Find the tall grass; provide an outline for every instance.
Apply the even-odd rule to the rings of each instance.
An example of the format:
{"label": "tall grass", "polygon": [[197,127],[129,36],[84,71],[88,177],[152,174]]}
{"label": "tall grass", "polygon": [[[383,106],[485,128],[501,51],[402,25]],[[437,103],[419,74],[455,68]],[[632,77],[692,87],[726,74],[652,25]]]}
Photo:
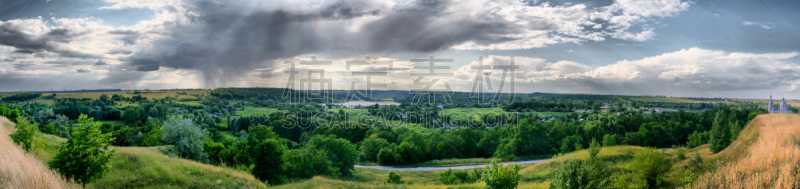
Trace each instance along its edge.
{"label": "tall grass", "polygon": [[800,188],[800,115],[794,114],[766,114],[757,116],[731,145],[720,153],[718,163],[722,164],[717,169],[702,176],[694,182],[692,188]]}
{"label": "tall grass", "polygon": [[12,142],[8,135],[13,132],[13,123],[4,117],[0,117],[0,188],[78,188],[78,186],[72,182],[65,181],[59,174],[54,171],[49,169],[39,160],[35,157],[29,154]]}

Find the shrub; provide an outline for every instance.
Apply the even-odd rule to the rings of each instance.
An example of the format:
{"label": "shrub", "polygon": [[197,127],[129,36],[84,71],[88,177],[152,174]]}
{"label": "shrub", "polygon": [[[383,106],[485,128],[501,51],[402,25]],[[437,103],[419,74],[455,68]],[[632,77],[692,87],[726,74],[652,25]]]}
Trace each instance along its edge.
{"label": "shrub", "polygon": [[106,171],[111,168],[107,163],[109,159],[113,156],[115,150],[107,150],[113,140],[110,133],[104,134],[99,130],[100,122],[94,122],[85,115],[81,115],[78,120],[81,124],[80,129],[72,135],[60,149],[58,153],[49,164],[50,167],[56,170],[68,179],[72,179],[83,184],[85,189],[85,184],[103,176]]}
{"label": "shrub", "polygon": [[478,171],[474,169],[474,174],[470,174],[465,170],[454,170],[448,169],[448,170],[440,174],[439,180],[444,184],[449,185],[453,184],[470,183],[476,182],[480,176]]}
{"label": "shrub", "polygon": [[511,189],[516,188],[520,180],[521,176],[518,172],[521,168],[518,164],[513,164],[511,163],[507,166],[503,166],[497,159],[493,159],[491,163],[488,166],[487,164],[485,169],[481,175],[482,180],[486,182],[487,188],[494,189]]}
{"label": "shrub", "polygon": [[51,123],[49,124],[48,124],[43,128],[42,132],[45,132],[43,133],[54,135],[58,133],[58,128],[57,130],[56,126]]}
{"label": "shrub", "polygon": [[34,144],[34,136],[38,131],[38,127],[35,125],[29,124],[27,120],[23,117],[17,117],[17,122],[16,126],[17,130],[13,133],[9,135],[16,144],[21,146],[25,150],[30,152],[33,148]]}
{"label": "shrub", "polygon": [[630,164],[630,166],[634,172],[638,174],[646,183],[648,188],[656,188],[659,182],[662,178],[672,167],[672,163],[668,156],[654,149],[648,149],[650,148],[641,150],[635,155],[633,160]]}
{"label": "shrub", "polygon": [[676,157],[680,160],[686,159],[684,158],[686,157],[685,150],[681,148],[682,149],[677,149],[676,153]]}
{"label": "shrub", "polygon": [[588,150],[590,157],[585,161],[574,160],[572,161],[567,161],[555,174],[555,179],[550,184],[550,188],[559,189],[581,189],[585,188],[589,189],[598,188],[606,188],[610,187],[611,181],[609,178],[610,174],[605,163],[600,160],[597,156],[601,149],[600,144],[593,140]]}
{"label": "shrub", "polygon": [[403,184],[403,182],[401,180],[402,177],[400,175],[396,174],[392,171],[391,173],[390,171],[388,178],[386,182],[388,184]]}

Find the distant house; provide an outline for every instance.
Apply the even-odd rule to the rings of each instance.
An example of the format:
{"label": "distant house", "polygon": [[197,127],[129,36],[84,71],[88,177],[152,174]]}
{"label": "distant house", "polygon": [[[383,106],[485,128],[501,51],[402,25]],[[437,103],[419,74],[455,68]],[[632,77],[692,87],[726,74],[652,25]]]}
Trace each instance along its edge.
{"label": "distant house", "polygon": [[409,116],[407,114],[403,113],[402,114],[400,113],[396,113],[397,116],[403,119],[407,119]]}
{"label": "distant house", "polygon": [[237,140],[242,140],[247,139],[248,135],[247,133],[241,133],[238,138]]}
{"label": "distant house", "polygon": [[143,137],[143,135],[141,131],[138,132],[138,133],[133,136],[129,137],[130,140],[135,142],[136,141],[138,140],[136,139]]}
{"label": "distant house", "polygon": [[443,105],[442,104],[438,104],[437,107],[437,108],[442,109],[443,109]]}

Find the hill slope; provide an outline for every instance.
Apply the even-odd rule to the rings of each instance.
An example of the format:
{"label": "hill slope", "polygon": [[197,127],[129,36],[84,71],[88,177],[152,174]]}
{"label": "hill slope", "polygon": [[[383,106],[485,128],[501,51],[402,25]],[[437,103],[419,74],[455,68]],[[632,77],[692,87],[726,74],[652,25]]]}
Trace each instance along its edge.
{"label": "hill slope", "polygon": [[35,157],[26,153],[23,149],[13,143],[9,136],[14,131],[13,123],[4,117],[0,117],[0,150],[0,178],[0,188],[79,188],[73,183],[63,180],[59,174],[47,168],[45,164]]}
{"label": "hill slope", "polygon": [[800,188],[800,114],[765,114],[757,116],[730,146],[716,155],[719,166],[714,170],[703,175],[692,185],[695,188]]}
{"label": "hill slope", "polygon": [[[224,167],[220,167],[201,163],[180,158],[167,156],[162,153],[155,147],[112,147],[118,149],[109,163],[113,167],[102,178],[88,184],[87,188],[266,188],[266,185],[247,172]],[[37,135],[45,141],[45,145],[40,152],[34,152],[35,156],[27,155],[25,161],[34,161],[39,164],[32,168],[24,167],[0,166],[0,188],[66,188],[56,184],[38,185],[23,185],[16,187],[21,185],[10,185],[12,187],[4,187],[6,183],[5,170],[9,170],[12,176],[16,176],[18,170],[42,170],[37,172],[25,171],[37,177],[41,175],[48,177],[60,178],[57,173],[48,170],[42,162],[50,161],[57,152],[61,144],[67,140],[54,136],[40,133]],[[8,152],[16,152],[7,150],[6,143],[0,140],[0,164],[5,165],[14,165],[23,163],[8,163],[4,158]],[[25,181],[25,178],[9,177],[8,181]],[[9,133],[3,133],[0,129],[0,138],[7,139]],[[6,118],[0,117],[0,123],[10,124]],[[21,150],[18,146],[9,141],[11,146]],[[54,179],[45,179],[50,182],[55,182]]]}

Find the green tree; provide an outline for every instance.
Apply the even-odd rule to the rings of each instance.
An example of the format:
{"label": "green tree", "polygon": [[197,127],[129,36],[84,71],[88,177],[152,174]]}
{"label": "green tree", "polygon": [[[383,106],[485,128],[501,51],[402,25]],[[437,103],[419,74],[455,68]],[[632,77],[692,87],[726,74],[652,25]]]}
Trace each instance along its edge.
{"label": "green tree", "polygon": [[288,150],[283,154],[282,158],[285,164],[285,174],[293,178],[298,178],[305,179],[310,178],[316,175],[327,175],[335,177],[340,175],[338,168],[332,166],[332,163],[328,157],[327,153],[312,146],[308,146],[298,149]]}
{"label": "green tree", "polygon": [[509,166],[503,166],[497,159],[493,159],[489,165],[487,165],[481,176],[482,180],[486,182],[487,188],[494,189],[511,189],[516,188],[519,183],[521,176],[518,172],[521,168],[518,164],[509,163]]}
{"label": "green tree", "polygon": [[699,132],[695,130],[688,138],[687,145],[690,148],[692,148],[703,145],[708,143],[708,137],[709,133],[707,132]]}
{"label": "green tree", "polygon": [[389,144],[386,139],[381,138],[376,135],[378,134],[373,134],[362,141],[361,140],[361,145],[358,150],[364,153],[366,158],[365,160],[367,161],[376,162],[377,160],[378,153],[379,153],[381,149],[389,145]]}
{"label": "green tree", "polygon": [[17,130],[13,133],[9,135],[16,144],[21,146],[24,150],[29,151],[33,150],[35,134],[38,133],[38,126],[29,123],[24,117],[21,116],[16,118],[16,122],[17,122],[16,126]]}
{"label": "green tree", "polygon": [[607,134],[603,136],[603,146],[608,147],[612,146],[616,146],[617,144],[616,135],[613,135]]}
{"label": "green tree", "polygon": [[315,135],[308,141],[307,145],[312,145],[318,148],[327,152],[329,157],[333,163],[333,166],[337,167],[343,176],[350,176],[354,169],[354,165],[357,159],[357,155],[358,153],[355,146],[347,140],[339,138],[337,138],[333,135],[329,135],[325,136],[321,135]]}
{"label": "green tree", "polygon": [[208,132],[195,125],[190,119],[169,119],[164,122],[162,130],[162,141],[166,144],[174,145],[177,153],[180,157],[192,159],[198,161],[206,161],[208,156],[204,151],[203,147],[203,143],[207,138]]}
{"label": "green tree", "polygon": [[49,164],[49,166],[57,171],[67,178],[72,179],[82,184],[85,189],[85,184],[103,176],[106,171],[112,167],[106,163],[113,155],[116,149],[110,150],[108,148],[113,140],[110,133],[104,134],[99,130],[100,122],[92,122],[93,120],[85,115],[81,115],[78,120],[80,126],[74,134],[62,145],[57,154]]}
{"label": "green tree", "polygon": [[711,129],[709,144],[710,144],[710,150],[715,153],[719,152],[726,148],[730,143],[730,135],[731,133],[726,120],[724,111],[719,110],[716,115]]}
{"label": "green tree", "polygon": [[[742,129],[741,125],[740,125],[738,120],[731,122],[729,122],[729,126],[731,134],[730,137],[731,135],[730,141],[735,141]],[[730,114],[733,115],[735,114]]]}
{"label": "green tree", "polygon": [[277,184],[285,182],[285,178],[281,175],[282,171],[283,159],[282,157],[286,147],[283,143],[273,138],[262,140],[258,140],[254,138],[249,138],[245,152],[250,162],[254,165],[252,173],[255,177],[268,182]]}
{"label": "green tree", "polygon": [[633,161],[630,164],[631,169],[644,180],[648,188],[657,188],[660,182],[672,167],[672,161],[666,154],[662,153],[655,149],[647,148],[649,149],[644,149],[635,154]]}

